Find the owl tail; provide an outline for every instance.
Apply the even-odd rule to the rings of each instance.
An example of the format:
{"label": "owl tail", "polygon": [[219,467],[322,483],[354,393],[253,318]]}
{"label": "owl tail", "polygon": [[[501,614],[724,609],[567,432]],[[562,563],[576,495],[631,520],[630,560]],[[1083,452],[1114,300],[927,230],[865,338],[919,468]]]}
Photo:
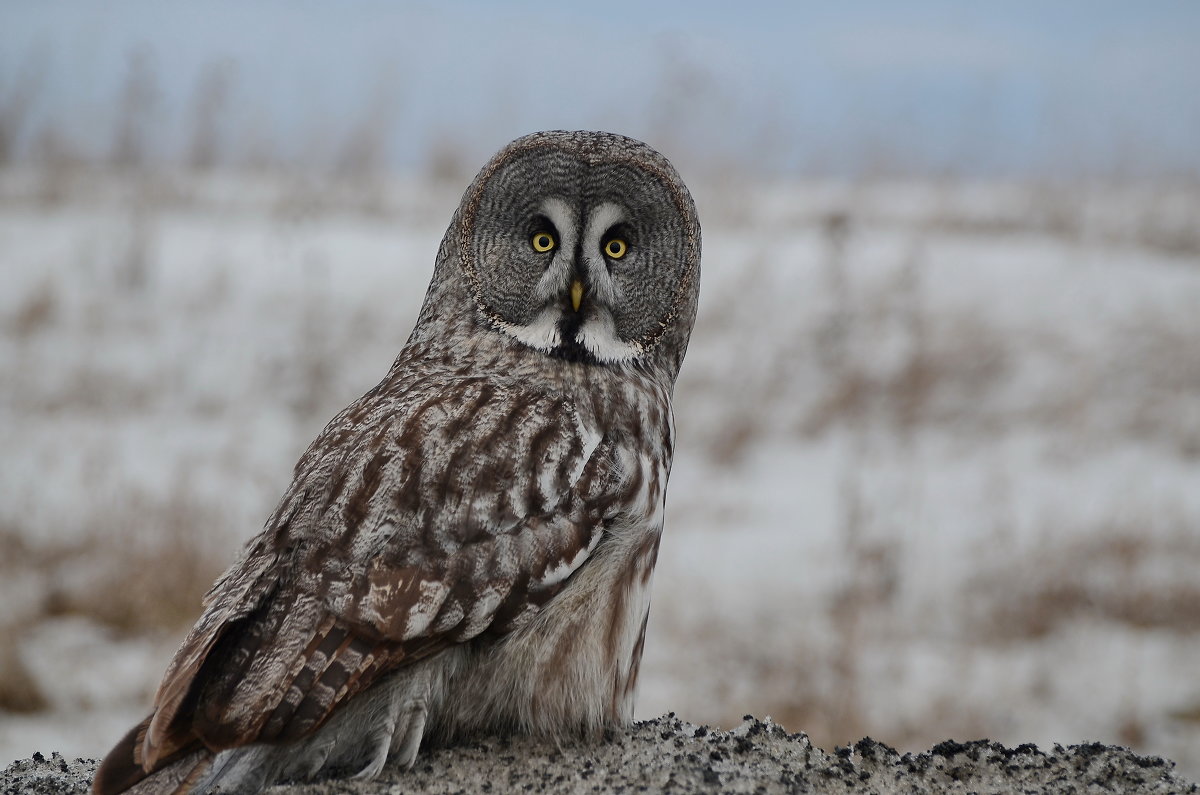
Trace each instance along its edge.
{"label": "owl tail", "polygon": [[141,750],[151,718],[147,717],[122,738],[104,759],[97,771],[92,786],[92,795],[116,795],[121,792],[131,795],[183,795],[190,792],[211,766],[215,755],[198,743],[182,749],[159,763],[154,770],[147,772],[140,762]]}

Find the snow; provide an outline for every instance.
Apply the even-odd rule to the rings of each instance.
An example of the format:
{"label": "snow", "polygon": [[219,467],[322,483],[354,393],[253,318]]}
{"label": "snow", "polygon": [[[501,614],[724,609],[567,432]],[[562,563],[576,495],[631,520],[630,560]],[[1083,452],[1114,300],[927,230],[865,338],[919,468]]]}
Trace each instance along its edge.
{"label": "snow", "polygon": [[[1174,758],[1189,777],[1200,778],[1200,685],[1194,674],[1200,634],[1200,292],[1200,193],[1180,187],[825,182],[694,187],[706,233],[700,316],[676,394],[677,446],[641,681],[640,718],[673,710],[693,722],[734,726],[745,712],[766,713],[828,747],[867,735],[903,748],[983,735],[1006,743],[1104,741]],[[0,712],[0,764],[41,751],[98,757],[141,715],[184,627],[113,628],[95,616],[50,611],[56,592],[85,592],[95,573],[40,558],[89,539],[102,550],[139,533],[182,533],[226,563],[270,514],[301,451],[332,415],[382,377],[415,319],[456,192],[414,181],[384,182],[369,203],[283,177],[163,175],[157,180],[89,174],[60,200],[45,199],[36,174],[0,171],[0,528],[33,550],[0,563],[0,631],[50,699],[49,710],[31,715]]]}

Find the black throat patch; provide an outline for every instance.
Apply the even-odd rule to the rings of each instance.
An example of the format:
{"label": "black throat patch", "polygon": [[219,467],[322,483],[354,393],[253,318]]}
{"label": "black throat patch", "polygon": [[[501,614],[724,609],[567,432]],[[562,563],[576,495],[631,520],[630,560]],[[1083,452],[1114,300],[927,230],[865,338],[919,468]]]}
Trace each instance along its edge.
{"label": "black throat patch", "polygon": [[599,364],[599,360],[576,340],[584,319],[583,313],[569,310],[562,313],[558,328],[562,342],[549,352],[552,356],[576,363]]}

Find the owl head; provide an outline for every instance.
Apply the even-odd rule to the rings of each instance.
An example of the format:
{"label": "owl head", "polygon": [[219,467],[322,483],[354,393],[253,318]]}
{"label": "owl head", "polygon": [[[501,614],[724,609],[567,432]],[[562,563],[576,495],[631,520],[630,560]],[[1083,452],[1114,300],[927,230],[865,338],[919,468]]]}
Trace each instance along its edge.
{"label": "owl head", "polygon": [[478,324],[527,348],[561,360],[595,366],[643,363],[665,367],[673,379],[685,351],[696,312],[701,240],[697,214],[690,193],[669,161],[644,143],[611,133],[554,131],[526,135],[503,148],[482,169],[464,195],[444,242],[435,280],[462,280],[464,299]]}

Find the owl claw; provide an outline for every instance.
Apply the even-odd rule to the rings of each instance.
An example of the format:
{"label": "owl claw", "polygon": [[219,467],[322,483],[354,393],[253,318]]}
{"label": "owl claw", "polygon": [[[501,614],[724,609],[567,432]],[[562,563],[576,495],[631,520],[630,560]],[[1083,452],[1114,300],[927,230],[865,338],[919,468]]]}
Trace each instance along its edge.
{"label": "owl claw", "polygon": [[371,780],[377,777],[387,760],[390,738],[384,736],[377,739],[376,746],[371,759],[364,767],[351,777],[356,780]]}
{"label": "owl claw", "polygon": [[417,702],[408,706],[401,716],[401,722],[393,736],[392,749],[397,764],[406,770],[411,769],[416,760],[423,737],[428,712],[425,702]]}

